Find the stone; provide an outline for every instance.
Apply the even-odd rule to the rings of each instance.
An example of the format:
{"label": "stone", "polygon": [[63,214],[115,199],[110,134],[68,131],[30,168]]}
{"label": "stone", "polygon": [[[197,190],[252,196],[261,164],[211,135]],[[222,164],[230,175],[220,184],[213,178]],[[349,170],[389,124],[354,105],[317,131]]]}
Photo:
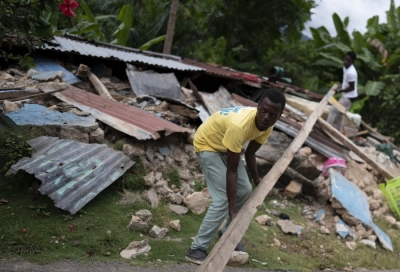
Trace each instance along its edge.
{"label": "stone", "polygon": [[5,114],[12,112],[19,111],[20,109],[15,102],[10,101],[6,100],[3,103],[3,109],[4,113],[7,113]]}
{"label": "stone", "polygon": [[287,187],[285,188],[284,195],[290,198],[294,198],[299,194],[301,193],[302,189],[302,184],[298,183],[295,181],[291,181]]}
{"label": "stone", "polygon": [[373,198],[378,201],[380,201],[380,202],[384,200],[384,196],[381,190],[377,189],[374,189],[373,192]]}
{"label": "stone", "polygon": [[383,214],[381,209],[376,209],[378,210],[374,210],[372,213],[373,216],[377,218],[381,217],[382,215]]}
{"label": "stone", "polygon": [[400,229],[400,222],[396,222],[395,225],[396,228],[399,229]]}
{"label": "stone", "polygon": [[284,233],[289,233],[296,234],[298,233],[297,228],[297,227],[292,221],[288,220],[278,220],[277,223],[281,229]]}
{"label": "stone", "polygon": [[185,153],[179,148],[175,148],[174,153],[170,155],[175,161],[180,162],[188,162],[189,160],[189,155],[188,155]]}
{"label": "stone", "polygon": [[154,225],[151,230],[150,229],[149,235],[154,238],[162,238],[167,234],[169,230],[166,228],[161,228],[155,225]]}
{"label": "stone", "polygon": [[160,181],[162,177],[162,173],[160,172],[156,172],[155,175],[155,179],[156,181]]}
{"label": "stone", "polygon": [[363,224],[357,224],[355,229],[358,231],[356,232],[361,231],[366,231],[366,229]]}
{"label": "stone", "polygon": [[211,195],[210,194],[208,188],[203,188],[201,191],[203,194],[205,198],[210,199],[211,199]]}
{"label": "stone", "polygon": [[396,224],[396,220],[393,216],[387,215],[383,217],[385,218],[384,219],[389,223],[392,225]]}
{"label": "stone", "polygon": [[180,179],[188,181],[191,179],[191,176],[188,170],[186,170],[178,169],[178,171]]}
{"label": "stone", "polygon": [[143,209],[138,211],[134,214],[138,217],[143,221],[145,222],[149,222],[152,221],[153,217],[151,216],[153,216],[151,212],[150,211],[146,209]]}
{"label": "stone", "polygon": [[191,210],[191,212],[198,215],[203,213],[207,208],[210,202],[207,198],[205,198],[202,192],[193,192],[195,193],[189,195],[185,197],[184,202],[187,207]]}
{"label": "stone", "polygon": [[188,144],[193,144],[194,138],[195,137],[195,133],[189,133],[189,134],[186,141],[187,141]]}
{"label": "stone", "polygon": [[312,149],[310,147],[306,146],[304,147],[300,149],[299,149],[298,153],[308,157],[308,156],[312,154]]}
{"label": "stone", "polygon": [[229,266],[231,266],[236,267],[241,266],[247,262],[249,258],[249,257],[248,253],[240,251],[233,251],[231,255],[227,264]]}
{"label": "stone", "polygon": [[176,205],[172,204],[168,206],[170,210],[179,215],[183,215],[186,214],[189,210],[188,208],[180,205]]}
{"label": "stone", "polygon": [[192,188],[191,188],[189,184],[185,183],[183,183],[181,187],[181,192],[184,197],[186,197],[188,195],[193,193],[194,192]]}
{"label": "stone", "polygon": [[268,215],[262,215],[255,218],[255,219],[258,223],[262,225],[266,225],[268,221],[269,222],[271,221],[271,217],[268,216]]}
{"label": "stone", "polygon": [[273,242],[275,246],[280,247],[281,246],[281,242],[276,238],[273,238]]}
{"label": "stone", "polygon": [[134,241],[129,244],[127,248],[120,252],[120,256],[123,258],[128,259],[136,258],[136,256],[143,254],[151,250],[151,248],[149,244],[147,239],[140,241]]}
{"label": "stone", "polygon": [[54,81],[57,79],[61,82],[62,82],[65,75],[62,71],[50,71],[46,72],[40,72],[39,74],[35,74],[31,75],[31,79],[36,80],[40,82]]}
{"label": "stone", "polygon": [[62,126],[60,131],[59,134],[59,138],[64,139],[69,139],[85,143],[89,143],[89,133],[85,133],[83,132],[78,128],[71,127],[65,126],[66,127]]}
{"label": "stone", "polygon": [[374,195],[373,194],[373,193],[375,189],[374,187],[370,186],[369,186],[365,188],[364,191],[367,195],[368,196]]}
{"label": "stone", "polygon": [[172,220],[174,221],[170,221],[169,226],[173,229],[179,232],[181,229],[180,220]]}
{"label": "stone", "polygon": [[380,208],[380,201],[373,199],[371,199],[367,202],[369,202],[369,207],[370,205],[369,209],[372,211],[376,210]]}
{"label": "stone", "polygon": [[377,238],[377,236],[375,235],[371,235],[367,237],[367,239],[375,242]]}
{"label": "stone", "polygon": [[151,147],[147,147],[145,154],[147,159],[149,162],[153,162],[154,161],[155,153],[153,149]]}
{"label": "stone", "polygon": [[330,234],[330,230],[326,227],[325,226],[321,226],[320,228],[320,232],[323,234]]}
{"label": "stone", "polygon": [[364,244],[372,248],[376,249],[376,243],[373,241],[367,239],[363,239],[358,241],[360,242],[358,243]]}
{"label": "stone", "polygon": [[157,152],[155,152],[155,157],[157,157],[160,161],[164,161],[165,159],[165,158],[161,153]]}
{"label": "stone", "polygon": [[11,82],[16,81],[16,78],[9,74],[3,71],[0,71],[0,82]]}
{"label": "stone", "polygon": [[358,220],[353,216],[352,216],[346,209],[344,213],[342,213],[342,217],[343,221],[347,223],[350,226],[354,226],[358,224],[359,224],[360,221]]}
{"label": "stone", "polygon": [[196,153],[193,145],[191,144],[185,144],[184,147],[185,152],[189,155],[190,159],[194,160],[195,158],[196,160]]}
{"label": "stone", "polygon": [[155,179],[155,175],[153,171],[150,171],[148,174],[143,177],[143,178],[145,181],[145,185],[149,187],[152,187],[154,183],[156,178]]}
{"label": "stone", "polygon": [[132,216],[132,217],[129,224],[128,224],[127,228],[131,230],[136,230],[143,231],[147,230],[148,227],[147,222],[145,222],[140,218],[137,216]]}
{"label": "stone", "polygon": [[167,164],[172,165],[174,165],[174,161],[171,157],[167,156],[165,158]]}
{"label": "stone", "polygon": [[151,189],[148,190],[146,194],[146,200],[151,204],[152,208],[154,208],[158,207],[159,203],[159,200],[157,194],[155,190],[151,188]]}
{"label": "stone", "polygon": [[345,243],[347,247],[348,248],[352,251],[353,251],[355,250],[357,246],[356,242],[352,241],[346,241]]}
{"label": "stone", "polygon": [[104,141],[104,132],[101,128],[97,128],[96,130],[89,133],[89,139],[90,143],[103,143]]}
{"label": "stone", "polygon": [[134,143],[128,144],[128,143],[123,145],[123,152],[128,156],[131,158],[136,157],[138,157],[146,154],[144,144]]}
{"label": "stone", "polygon": [[179,205],[183,203],[184,199],[184,198],[180,193],[176,193],[175,195],[174,202]]}

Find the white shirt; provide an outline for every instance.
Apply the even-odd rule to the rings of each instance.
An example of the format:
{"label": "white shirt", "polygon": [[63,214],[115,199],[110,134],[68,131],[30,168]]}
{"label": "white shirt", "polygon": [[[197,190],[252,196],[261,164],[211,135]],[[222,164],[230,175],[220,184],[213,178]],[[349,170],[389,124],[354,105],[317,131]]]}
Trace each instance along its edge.
{"label": "white shirt", "polygon": [[353,64],[346,69],[347,68],[343,67],[343,80],[341,89],[345,89],[350,86],[349,82],[354,82],[354,90],[349,92],[345,92],[343,93],[343,97],[351,98],[355,98],[358,96],[357,89],[357,72]]}

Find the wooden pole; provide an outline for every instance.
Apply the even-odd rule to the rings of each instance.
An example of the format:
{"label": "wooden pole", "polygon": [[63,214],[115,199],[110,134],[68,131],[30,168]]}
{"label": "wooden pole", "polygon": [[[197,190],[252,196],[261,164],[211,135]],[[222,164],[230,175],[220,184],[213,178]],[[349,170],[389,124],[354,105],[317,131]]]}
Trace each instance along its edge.
{"label": "wooden pole", "polygon": [[329,100],[330,96],[334,94],[338,86],[335,84],[309,117],[299,132],[299,133],[277,162],[259,184],[249,199],[239,211],[237,215],[231,223],[221,238],[217,243],[207,258],[197,270],[197,272],[222,272],[231,254],[244,235],[248,227],[256,212],[260,207],[268,193],[272,189],[276,182],[290,163],[294,155],[300,148],[311,131],[318,118],[322,115],[323,111]]}
{"label": "wooden pole", "polygon": [[334,137],[341,141],[343,145],[344,145],[348,148],[355,153],[368,164],[377,170],[383,177],[387,179],[391,179],[395,176],[389,172],[385,169],[378,163],[373,160],[368,156],[361,150],[351,141],[345,136],[330,125],[326,121],[321,118],[317,119],[317,123],[323,130],[327,132]]}
{"label": "wooden pole", "polygon": [[175,26],[177,14],[178,4],[179,6],[179,0],[172,0],[172,1],[169,18],[167,30],[166,37],[164,44],[163,54],[170,54],[173,40]]}

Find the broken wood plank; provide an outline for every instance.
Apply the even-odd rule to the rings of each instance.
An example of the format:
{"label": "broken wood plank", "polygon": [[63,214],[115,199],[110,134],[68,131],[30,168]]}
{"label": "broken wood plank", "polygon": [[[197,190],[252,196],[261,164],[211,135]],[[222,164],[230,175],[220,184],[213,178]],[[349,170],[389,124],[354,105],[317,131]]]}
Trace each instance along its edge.
{"label": "broken wood plank", "polygon": [[369,130],[365,130],[357,132],[356,136],[359,137],[357,136],[361,136],[369,133]]}
{"label": "broken wood plank", "polygon": [[309,117],[301,129],[299,133],[277,162],[260,183],[249,199],[239,211],[237,215],[233,220],[224,234],[217,243],[209,255],[203,263],[197,270],[197,272],[219,272],[223,270],[231,254],[244,235],[248,227],[256,212],[260,207],[266,197],[284,171],[288,166],[293,158],[295,153],[300,149],[313,127],[318,118],[322,115],[324,109],[328,102],[330,96],[334,94],[338,86],[335,84]]}
{"label": "broken wood plank", "polygon": [[81,64],[80,63],[77,74],[81,76],[84,76],[86,72],[87,76],[93,85],[98,94],[102,97],[107,98],[111,100],[116,101],[110,94],[108,91],[108,90],[95,74],[93,74],[88,66]]}
{"label": "broken wood plank", "polygon": [[372,167],[376,169],[382,176],[389,180],[390,179],[394,178],[394,175],[389,172],[381,165],[373,160],[356,146],[354,143],[321,118],[319,118],[317,122],[319,126],[331,135],[339,140],[348,148],[352,151]]}
{"label": "broken wood plank", "polygon": [[[2,103],[7,100],[8,101],[19,101],[27,99],[34,98],[51,94],[55,93],[60,92],[67,89],[67,86],[64,87],[59,89],[58,89],[47,92],[40,93],[31,95],[29,95],[21,97],[14,98],[8,99],[0,100],[0,103]],[[40,90],[40,87],[39,88]]]}

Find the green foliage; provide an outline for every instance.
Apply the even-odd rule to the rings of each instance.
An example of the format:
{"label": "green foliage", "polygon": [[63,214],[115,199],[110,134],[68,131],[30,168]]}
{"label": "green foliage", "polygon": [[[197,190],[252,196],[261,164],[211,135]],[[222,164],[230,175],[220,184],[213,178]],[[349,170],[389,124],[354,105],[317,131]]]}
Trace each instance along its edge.
{"label": "green foliage", "polygon": [[145,181],[143,177],[147,174],[146,170],[142,163],[139,161],[129,170],[123,175],[123,184],[124,188],[133,190],[137,190],[144,189],[145,185]]}
{"label": "green foliage", "polygon": [[157,37],[147,42],[138,48],[141,50],[148,50],[151,46],[159,43],[165,40],[166,39],[166,35],[162,35],[162,36]]}
{"label": "green foliage", "polygon": [[43,215],[49,217],[51,213],[48,211],[47,206],[46,204],[41,204],[43,205],[30,205],[29,208],[33,210],[38,214]]}
{"label": "green foliage", "polygon": [[207,187],[207,185],[205,181],[195,180],[194,181],[195,185],[193,186],[193,190],[196,192],[198,192],[202,190]]}
{"label": "green foliage", "polygon": [[133,7],[129,4],[125,4],[121,9],[118,15],[118,20],[122,22],[121,23],[118,28],[113,34],[113,35],[117,38],[110,43],[112,43],[120,45],[125,46],[129,37],[129,33],[132,25]]}
{"label": "green foliage", "polygon": [[122,140],[118,140],[114,145],[114,149],[121,151],[123,150],[123,145],[125,144],[125,140],[123,138]]}
{"label": "green foliage", "polygon": [[0,170],[0,172],[4,172],[8,170],[10,166],[18,162],[22,157],[29,156],[33,150],[26,142],[27,138],[27,135],[20,132],[16,132],[6,128],[0,128],[0,155],[4,156],[8,160]]}
{"label": "green foliage", "polygon": [[379,95],[382,90],[385,86],[385,83],[381,82],[372,81],[368,81],[365,87],[365,94],[368,96],[375,96]]}
{"label": "green foliage", "polygon": [[181,182],[178,170],[174,167],[170,167],[172,168],[169,168],[167,174],[167,178],[170,180],[169,185],[169,186],[174,185],[178,188],[182,187],[181,186]]}

